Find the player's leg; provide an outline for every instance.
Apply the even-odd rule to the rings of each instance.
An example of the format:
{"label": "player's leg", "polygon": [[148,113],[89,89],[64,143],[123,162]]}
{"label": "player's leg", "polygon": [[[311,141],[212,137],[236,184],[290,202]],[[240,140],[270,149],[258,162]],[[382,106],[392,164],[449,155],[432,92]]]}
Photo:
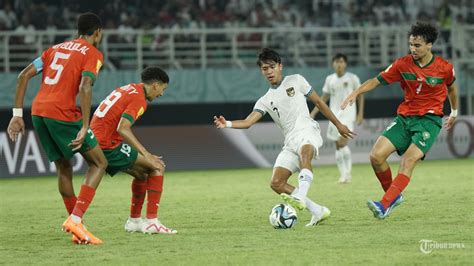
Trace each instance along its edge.
{"label": "player's leg", "polygon": [[129,174],[133,177],[131,185],[132,196],[131,199],[130,213],[129,217],[126,222],[124,227],[126,232],[142,232],[143,222],[141,215],[143,205],[146,195],[147,174],[142,170],[130,169],[124,172]]}
{"label": "player's leg", "polygon": [[[155,169],[151,163],[140,154],[139,154],[131,170],[135,172],[135,180],[141,179],[146,175],[146,182],[145,187],[147,202],[146,218],[142,226],[142,232],[150,234],[176,234],[177,230],[172,229],[165,226],[158,220],[158,212],[162,194],[165,169]],[[139,181],[139,189],[135,191],[135,197],[141,197],[145,195],[141,194],[143,190],[143,184]],[[135,217],[139,209],[135,209]],[[140,200],[135,202],[139,204]],[[143,201],[140,202],[143,206]],[[133,203],[133,197],[132,199],[132,205]],[[131,212],[132,214],[132,207]]]}
{"label": "player's leg", "polygon": [[77,200],[74,190],[72,179],[73,175],[72,166],[69,160],[62,158],[61,159],[54,161],[57,170],[58,180],[58,187],[64,203],[69,215],[71,214],[73,210]]}
{"label": "player's leg", "polygon": [[312,160],[315,155],[315,147],[311,144],[306,144],[301,146],[299,150],[299,157],[300,171],[298,177],[298,192],[295,196],[303,199],[307,194],[313,179],[312,164]]}
{"label": "player's leg", "polygon": [[390,167],[388,163],[387,164],[387,159],[390,155],[396,151],[396,149],[392,142],[384,136],[380,136],[376,141],[370,153],[370,161],[373,169],[384,191],[387,191],[391,184],[392,180],[392,175]]}
{"label": "player's leg", "polygon": [[345,176],[347,172],[346,165],[344,161],[344,157],[342,151],[340,150],[339,143],[340,135],[337,129],[334,125],[333,123],[329,122],[327,130],[327,139],[333,141],[336,145],[335,155],[336,163],[337,166],[340,174],[339,177],[339,182],[343,182],[345,180]]}
{"label": "player's leg", "polygon": [[[338,166],[339,170],[341,173],[341,175],[339,179],[339,183],[349,183],[351,180],[352,160],[351,156],[351,152],[348,146],[347,147],[348,141],[348,139],[344,137],[340,136],[338,140],[335,142],[336,146],[336,159]],[[341,172],[341,169],[343,169],[343,172]]]}

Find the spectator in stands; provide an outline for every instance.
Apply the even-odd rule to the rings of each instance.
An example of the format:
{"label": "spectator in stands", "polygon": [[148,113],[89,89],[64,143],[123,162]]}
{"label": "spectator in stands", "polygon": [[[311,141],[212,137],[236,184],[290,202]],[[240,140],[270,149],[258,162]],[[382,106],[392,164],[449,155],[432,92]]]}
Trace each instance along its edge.
{"label": "spectator in stands", "polygon": [[17,21],[17,17],[15,13],[12,8],[11,4],[9,2],[5,2],[3,9],[0,9],[0,24],[3,24],[5,28],[5,29],[10,30],[14,29],[16,27]]}
{"label": "spectator in stands", "polygon": [[21,24],[15,29],[15,32],[20,34],[24,36],[18,36],[17,41],[21,44],[33,44],[35,41],[35,37],[34,32],[35,34],[35,28],[30,22],[30,18],[29,14],[24,14],[21,20]]}

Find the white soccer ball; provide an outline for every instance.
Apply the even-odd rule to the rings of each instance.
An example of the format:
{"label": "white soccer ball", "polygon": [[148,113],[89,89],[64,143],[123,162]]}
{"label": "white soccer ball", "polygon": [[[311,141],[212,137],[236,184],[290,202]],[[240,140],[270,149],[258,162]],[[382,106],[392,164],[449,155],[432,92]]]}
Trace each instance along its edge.
{"label": "white soccer ball", "polygon": [[279,229],[288,229],[292,227],[296,224],[297,220],[297,215],[296,211],[292,206],[285,204],[276,204],[272,209],[269,218],[270,223],[274,228]]}

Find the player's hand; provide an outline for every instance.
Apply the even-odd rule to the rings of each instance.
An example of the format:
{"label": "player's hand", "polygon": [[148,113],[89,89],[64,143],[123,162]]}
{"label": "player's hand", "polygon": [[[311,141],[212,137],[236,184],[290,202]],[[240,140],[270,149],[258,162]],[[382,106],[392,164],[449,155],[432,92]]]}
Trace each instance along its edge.
{"label": "player's hand", "polygon": [[222,116],[216,117],[218,116],[214,116],[214,124],[215,124],[217,128],[222,129],[222,128],[226,128],[226,119]]}
{"label": "player's hand", "polygon": [[340,107],[343,111],[348,105],[351,106],[352,106],[356,99],[357,99],[357,95],[353,93],[351,93],[342,103]]}
{"label": "player's hand", "polygon": [[162,161],[162,156],[158,156],[151,154],[147,154],[144,156],[146,160],[148,160],[156,170],[158,170],[163,173],[165,169],[166,166],[163,160]]}
{"label": "player's hand", "polygon": [[338,131],[340,135],[346,138],[351,138],[351,139],[355,137],[357,135],[349,129],[346,125],[341,124],[341,125],[337,127]]}
{"label": "player's hand", "polygon": [[25,130],[25,126],[23,118],[18,116],[13,116],[11,119],[7,129],[8,134],[10,138],[13,142],[16,142],[20,133],[23,134],[24,134]]}
{"label": "player's hand", "polygon": [[445,119],[444,126],[447,130],[450,130],[453,126],[455,122],[456,118],[457,117],[447,116],[449,117]]}
{"label": "player's hand", "polygon": [[361,125],[363,123],[364,119],[363,117],[359,116],[357,116],[356,120],[356,124],[359,125]]}
{"label": "player's hand", "polygon": [[75,139],[70,142],[68,146],[72,148],[72,151],[75,151],[81,148],[87,134],[87,132],[88,128],[81,128],[81,129],[78,133]]}

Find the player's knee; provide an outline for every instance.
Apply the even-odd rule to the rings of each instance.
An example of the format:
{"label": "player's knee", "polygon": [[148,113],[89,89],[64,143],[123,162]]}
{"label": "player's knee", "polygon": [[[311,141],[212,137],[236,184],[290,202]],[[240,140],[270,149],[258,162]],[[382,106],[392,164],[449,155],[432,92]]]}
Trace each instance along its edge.
{"label": "player's knee", "polygon": [[284,192],[284,185],[285,183],[283,181],[279,180],[272,180],[270,184],[271,189],[278,193],[280,193]]}
{"label": "player's knee", "polygon": [[59,173],[66,172],[70,170],[72,170],[72,166],[69,160],[61,159],[60,160],[54,161],[56,167]]}
{"label": "player's knee", "polygon": [[380,154],[376,151],[372,150],[370,154],[370,160],[373,165],[379,165],[383,164],[385,160],[381,154]]}
{"label": "player's knee", "polygon": [[413,168],[417,162],[420,158],[416,157],[417,156],[405,155],[407,156],[403,156],[401,160],[401,165],[405,168]]}

